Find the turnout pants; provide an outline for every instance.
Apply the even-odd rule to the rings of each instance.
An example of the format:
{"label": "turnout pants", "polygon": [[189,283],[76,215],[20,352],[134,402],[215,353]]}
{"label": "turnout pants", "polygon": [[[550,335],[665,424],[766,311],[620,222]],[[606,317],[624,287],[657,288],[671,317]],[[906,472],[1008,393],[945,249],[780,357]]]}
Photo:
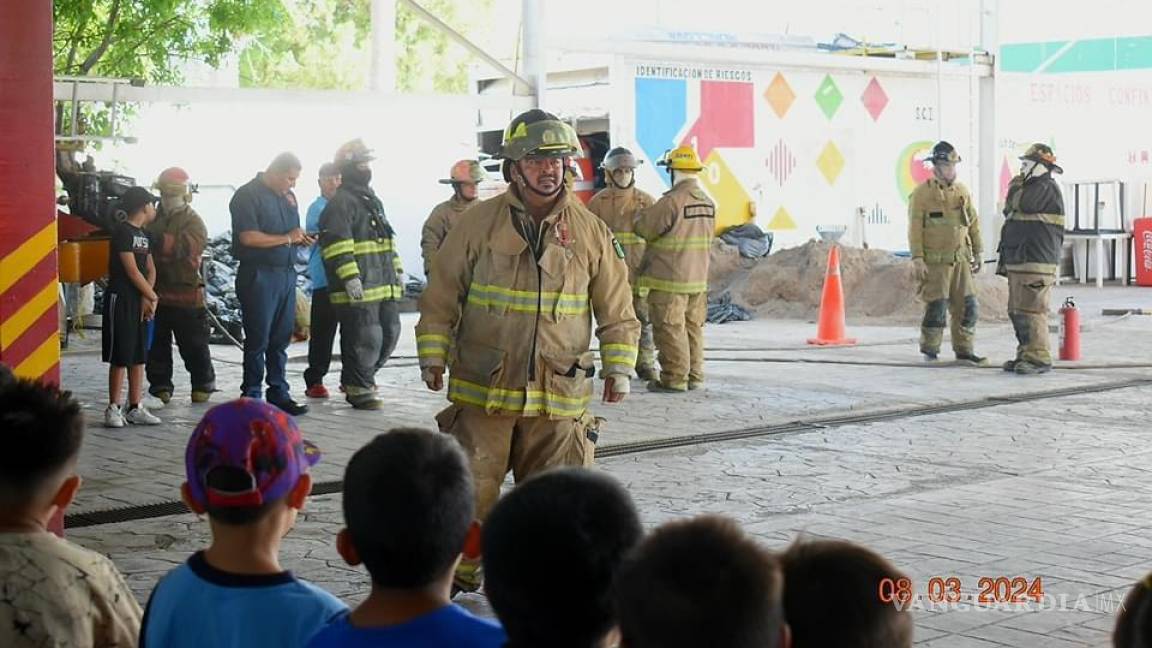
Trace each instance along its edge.
{"label": "turnout pants", "polygon": [[1055,274],[1041,273],[1017,272],[1008,270],[1009,292],[1008,313],[1013,325],[1018,342],[1016,361],[1025,361],[1037,365],[1050,365],[1052,361],[1049,343],[1048,318],[1051,288],[1055,283]]}
{"label": "turnout pants", "polygon": [[400,321],[397,301],[380,301],[339,306],[340,343],[342,368],[341,383],[348,395],[363,394],[365,390],[372,391],[375,386],[375,375],[378,369],[383,366],[395,349],[400,333]]}
{"label": "turnout pants", "polygon": [[322,383],[330,368],[335,337],[339,324],[339,315],[331,303],[328,288],[313,289],[310,311],[311,325],[311,334],[308,351],[308,367],[304,373],[304,380],[307,387]]}
{"label": "turnout pants", "polygon": [[599,421],[586,412],[577,418],[552,419],[546,416],[524,417],[512,415],[489,415],[480,407],[453,404],[439,413],[436,418],[440,431],[452,435],[460,443],[469,459],[475,483],[476,519],[483,521],[498,499],[501,487],[510,469],[517,483],[548,468],[567,466],[586,467],[593,464]]}
{"label": "turnout pants", "polygon": [[927,275],[921,280],[919,292],[925,304],[925,312],[921,327],[920,348],[921,353],[938,353],[942,343],[944,329],[950,317],[952,349],[958,354],[973,354],[975,327],[978,321],[978,303],[975,295],[970,265],[961,262],[946,264],[929,264]]}
{"label": "turnout pants", "polygon": [[639,353],[636,366],[638,372],[642,369],[653,370],[655,366],[656,350],[653,334],[653,328],[650,316],[647,295],[634,294],[633,299],[634,311],[641,325],[641,334],[639,344]]}
{"label": "turnout pants", "polygon": [[155,313],[153,338],[146,365],[146,373],[149,384],[149,392],[154,395],[164,392],[172,393],[174,389],[173,380],[174,369],[172,343],[174,337],[185,367],[190,374],[192,391],[211,392],[215,390],[215,375],[209,345],[209,328],[206,308],[191,308],[160,305]]}
{"label": "turnout pants", "polygon": [[676,389],[687,389],[689,382],[702,383],[704,379],[703,370],[703,329],[706,319],[707,297],[706,293],[683,294],[652,290],[647,297],[651,323],[660,366],[660,381],[664,386]]}
{"label": "turnout pants", "polygon": [[296,274],[292,267],[252,266],[241,264],[237,274],[236,291],[240,302],[244,336],[244,351],[242,395],[259,399],[262,395],[262,382],[267,371],[268,398],[272,401],[289,397],[289,387],[286,378],[287,348],[291,341],[295,320]]}

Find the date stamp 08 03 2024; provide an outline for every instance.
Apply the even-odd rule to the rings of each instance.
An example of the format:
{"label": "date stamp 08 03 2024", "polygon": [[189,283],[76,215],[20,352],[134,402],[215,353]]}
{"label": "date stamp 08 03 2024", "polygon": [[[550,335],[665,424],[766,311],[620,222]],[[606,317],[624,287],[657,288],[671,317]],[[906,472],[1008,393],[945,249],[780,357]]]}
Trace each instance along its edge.
{"label": "date stamp 08 03 2024", "polygon": [[880,601],[903,607],[926,601],[931,604],[950,604],[963,603],[985,605],[1040,603],[1045,598],[1042,577],[1030,579],[1022,577],[981,577],[977,579],[977,592],[965,591],[961,578],[953,576],[936,576],[928,579],[926,589],[922,592],[917,591],[915,583],[909,578],[884,578],[879,582],[878,595]]}

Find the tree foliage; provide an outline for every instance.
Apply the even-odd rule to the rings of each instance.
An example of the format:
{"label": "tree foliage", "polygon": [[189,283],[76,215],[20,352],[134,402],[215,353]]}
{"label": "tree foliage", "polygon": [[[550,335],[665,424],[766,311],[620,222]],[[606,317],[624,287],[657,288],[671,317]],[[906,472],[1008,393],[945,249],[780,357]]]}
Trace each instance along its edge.
{"label": "tree foliage", "polygon": [[[370,67],[370,0],[54,0],[54,54],[56,73],[66,75],[141,78],[151,83],[180,83],[188,61],[200,61],[215,68],[232,56],[238,57],[242,87],[285,87],[352,90],[365,88]],[[397,87],[398,91],[465,92],[470,55],[398,2],[396,27]],[[493,0],[422,0],[423,6],[449,24],[467,34],[489,19]]]}

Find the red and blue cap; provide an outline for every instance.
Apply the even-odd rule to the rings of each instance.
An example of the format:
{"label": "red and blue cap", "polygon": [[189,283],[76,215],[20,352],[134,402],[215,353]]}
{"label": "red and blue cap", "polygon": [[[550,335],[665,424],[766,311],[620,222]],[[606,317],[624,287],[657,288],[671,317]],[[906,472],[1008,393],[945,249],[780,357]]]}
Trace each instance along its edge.
{"label": "red and blue cap", "polygon": [[191,436],[186,449],[186,468],[189,496],[197,504],[205,508],[256,508],[287,496],[298,481],[322,457],[319,448],[304,439],[293,418],[278,408],[260,400],[241,398],[214,407],[205,414]]}

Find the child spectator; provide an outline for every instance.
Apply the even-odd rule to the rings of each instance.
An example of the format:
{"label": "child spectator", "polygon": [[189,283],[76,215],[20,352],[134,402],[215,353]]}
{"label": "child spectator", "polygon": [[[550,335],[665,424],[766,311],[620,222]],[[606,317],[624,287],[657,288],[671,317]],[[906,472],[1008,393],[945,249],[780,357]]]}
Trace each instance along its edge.
{"label": "child spectator", "polygon": [[[128,217],[113,228],[109,260],[109,282],[103,297],[102,312],[102,359],[109,364],[109,404],[105,412],[105,427],[122,428],[128,423],[143,425],[157,425],[162,421],[142,406],[144,374],[146,359],[147,322],[156,312],[158,297],[153,288],[157,272],[150,251],[150,238],[143,228],[155,219],[157,198],[142,187],[131,187],[120,200],[119,207]],[[121,406],[121,393],[126,373],[129,385],[128,409],[124,411]]]}
{"label": "child spectator", "polygon": [[482,548],[486,594],[508,635],[507,648],[596,648],[613,645],[616,621],[613,582],[624,556],[641,540],[642,530],[633,502],[627,492],[609,476],[582,469],[562,469],[543,473],[524,482],[497,503],[484,525]]}
{"label": "child spectator", "polygon": [[908,648],[912,645],[913,621],[908,608],[900,609],[899,604],[882,602],[879,593],[881,580],[888,579],[895,581],[906,577],[884,558],[867,548],[845,541],[797,541],[780,558],[784,574],[785,590],[784,597],[785,615],[792,632],[793,648]]}
{"label": "child spectator", "polygon": [[703,646],[719,648],[788,648],[790,641],[783,609],[783,580],[778,563],[770,553],[746,535],[734,521],[716,516],[705,516],[689,520],[669,523],[654,531],[638,548],[621,569],[618,582],[618,602],[623,648],[693,648]]}
{"label": "child spectator", "polygon": [[304,440],[291,416],[263,401],[241,398],[212,408],[204,416],[190,438],[185,456],[187,480],[182,487],[184,502],[197,514],[207,513],[213,538],[209,547],[194,554],[185,564],[169,572],[156,586],[147,605],[140,641],[141,647],[302,647],[314,633],[348,608],[336,598],[312,584],[297,579],[279,565],[280,540],[291,530],[313,484],[308,470],[321,457],[315,446]]}
{"label": "child spectator", "polygon": [[1118,648],[1152,648],[1152,574],[1149,574],[1131,589],[1124,600],[1119,613],[1113,635],[1113,647]]}
{"label": "child spectator", "polygon": [[0,584],[0,645],[10,648],[50,646],[125,647],[135,645],[142,613],[120,573],[108,558],[63,540],[45,530],[50,519],[70,504],[81,483],[74,471],[84,431],[84,421],[79,404],[66,393],[33,381],[10,381],[0,388],[0,441],[5,449],[0,454]]}
{"label": "child spectator", "polygon": [[372,578],[372,594],[351,613],[321,631],[309,644],[310,648],[408,647],[501,648],[506,636],[497,623],[475,617],[451,602],[450,593],[454,571],[468,535],[479,531],[474,521],[474,490],[468,462],[452,437],[418,429],[396,429],[376,437],[353,456],[345,471],[343,501],[346,528],[337,537],[338,551],[350,565],[364,564]]}

